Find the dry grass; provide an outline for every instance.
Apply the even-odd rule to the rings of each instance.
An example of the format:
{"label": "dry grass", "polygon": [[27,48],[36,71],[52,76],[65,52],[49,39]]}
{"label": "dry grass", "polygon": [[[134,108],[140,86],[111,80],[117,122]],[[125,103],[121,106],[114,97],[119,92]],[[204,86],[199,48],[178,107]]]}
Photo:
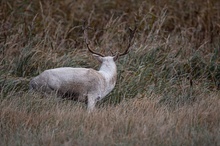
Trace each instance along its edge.
{"label": "dry grass", "polygon": [[191,105],[186,105],[175,110],[170,110],[168,106],[164,105],[161,105],[157,99],[152,100],[148,98],[160,98],[155,95],[145,98],[139,98],[137,97],[128,101],[125,100],[116,106],[107,106],[97,109],[93,114],[88,114],[83,106],[69,102],[58,102],[53,98],[45,99],[33,98],[33,95],[28,95],[21,97],[13,96],[14,98],[1,103],[1,144],[4,145],[218,145],[220,142],[219,138],[220,134],[219,128],[220,118],[218,111],[220,110],[219,95],[215,95],[213,94],[208,97],[202,96],[199,101]]}
{"label": "dry grass", "polygon": [[[220,2],[216,0],[198,1],[187,0],[143,1],[127,1],[123,0],[109,1],[94,0],[72,1],[68,0],[60,1],[49,0],[45,1],[34,0],[36,1],[2,0],[0,4],[0,122],[0,145],[137,145],[220,145],[220,95],[219,91],[220,87]],[[112,51],[120,51],[127,46],[128,27],[138,27],[134,43],[128,55],[118,60],[118,81],[115,88],[104,101],[100,102],[95,112],[88,114],[84,104],[71,101],[64,101],[51,97],[45,98],[40,95],[28,93],[28,84],[30,79],[46,69],[65,66],[98,68],[98,63],[88,54],[82,38],[82,25],[85,20],[90,24],[89,37],[94,48],[108,55]]]}

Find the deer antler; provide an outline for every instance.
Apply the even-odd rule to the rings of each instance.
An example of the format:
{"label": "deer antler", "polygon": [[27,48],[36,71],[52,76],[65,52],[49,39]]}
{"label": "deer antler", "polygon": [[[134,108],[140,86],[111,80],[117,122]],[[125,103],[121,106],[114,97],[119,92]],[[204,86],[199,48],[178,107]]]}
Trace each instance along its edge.
{"label": "deer antler", "polygon": [[127,47],[123,53],[119,53],[118,56],[122,56],[128,53],[129,51],[129,49],[132,44],[131,43],[134,37],[135,32],[136,32],[137,27],[135,24],[135,28],[132,30],[133,29],[129,28],[129,43]]}
{"label": "deer antler", "polygon": [[84,37],[86,45],[89,51],[93,54],[95,54],[99,56],[104,57],[104,55],[100,53],[95,52],[90,48],[89,43],[88,35],[87,28],[89,28],[85,26],[85,22],[84,21],[83,27],[84,33]]}

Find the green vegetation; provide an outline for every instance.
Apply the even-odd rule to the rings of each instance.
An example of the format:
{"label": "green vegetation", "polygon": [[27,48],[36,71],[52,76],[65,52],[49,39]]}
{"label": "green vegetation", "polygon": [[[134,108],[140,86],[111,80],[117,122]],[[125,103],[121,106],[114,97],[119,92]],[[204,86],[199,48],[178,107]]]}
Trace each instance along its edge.
{"label": "green vegetation", "polygon": [[[176,1],[172,0],[157,1],[151,0],[144,1],[122,0],[108,1],[96,0],[92,1],[88,0],[77,1],[71,0],[24,1],[16,0],[1,0],[0,5],[0,145],[104,145],[216,145],[220,145],[220,34],[220,2],[216,0],[180,0]],[[40,94],[28,93],[28,86],[30,79],[47,69],[66,66],[77,67],[89,67],[98,69],[99,65],[88,52],[84,43],[82,25],[85,20],[89,26],[89,36],[91,43],[91,47],[107,55],[112,52],[123,51],[128,44],[128,28],[138,26],[134,42],[128,55],[120,58],[117,62],[118,72],[117,85],[104,101],[98,104],[97,110],[89,115],[84,104],[68,100],[62,100],[51,96],[45,97]]]}

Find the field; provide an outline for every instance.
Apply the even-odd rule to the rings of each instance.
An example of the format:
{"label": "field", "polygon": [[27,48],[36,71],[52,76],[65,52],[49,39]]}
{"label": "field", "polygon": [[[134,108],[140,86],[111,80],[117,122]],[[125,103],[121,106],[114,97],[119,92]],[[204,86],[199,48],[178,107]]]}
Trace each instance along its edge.
{"label": "field", "polygon": [[[137,145],[170,145],[215,146],[220,145],[220,22],[220,0],[208,0],[204,1],[196,0],[167,0],[159,1],[149,0],[143,1],[123,0],[107,1],[97,0],[84,0],[80,1],[74,0],[49,0],[45,1],[35,0],[31,1],[25,0],[0,0],[0,146],[28,146],[33,145],[50,146],[95,145],[118,145],[122,146]],[[85,21],[89,27],[88,33],[92,48],[98,52],[108,55],[117,52],[122,52],[128,46],[129,29],[137,28],[129,53],[121,58],[116,62],[118,71],[116,88],[101,102],[97,104],[95,112],[88,113],[85,104],[69,100],[63,100],[51,95],[44,96],[38,93],[30,93],[28,89],[30,80],[46,69],[61,67],[82,67],[98,69],[100,65],[87,50],[84,40],[82,27]]]}

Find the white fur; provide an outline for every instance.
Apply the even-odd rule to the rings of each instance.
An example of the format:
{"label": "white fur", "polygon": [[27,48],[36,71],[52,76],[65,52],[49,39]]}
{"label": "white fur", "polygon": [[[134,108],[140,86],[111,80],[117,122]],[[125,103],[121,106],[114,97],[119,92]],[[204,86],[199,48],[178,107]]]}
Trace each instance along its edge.
{"label": "white fur", "polygon": [[50,93],[55,91],[56,92],[63,95],[68,92],[69,93],[73,95],[77,100],[82,101],[88,100],[88,108],[90,111],[93,110],[97,101],[103,99],[108,93],[112,91],[115,86],[116,81],[117,71],[116,65],[114,59],[115,58],[110,56],[104,57],[92,54],[102,63],[99,71],[93,70],[94,69],[83,68],[79,68],[65,67],[46,70],[36,77],[31,80],[30,83],[30,89],[33,90],[37,90],[43,92]]}

